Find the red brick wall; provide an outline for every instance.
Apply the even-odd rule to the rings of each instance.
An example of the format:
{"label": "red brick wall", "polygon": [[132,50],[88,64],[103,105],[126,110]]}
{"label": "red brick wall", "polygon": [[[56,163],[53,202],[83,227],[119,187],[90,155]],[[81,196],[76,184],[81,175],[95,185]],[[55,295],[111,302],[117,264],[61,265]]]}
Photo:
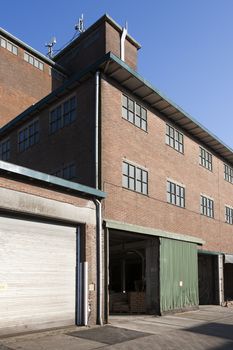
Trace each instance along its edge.
{"label": "red brick wall", "polygon": [[[60,169],[65,165],[69,163],[75,163],[77,176],[75,181],[91,186],[95,184],[94,168],[95,122],[95,91],[94,78],[91,78],[74,91],[59,99],[59,101],[48,106],[41,112],[37,113],[29,119],[39,118],[40,141],[24,152],[18,152],[18,130],[28,123],[26,122],[10,133],[11,152],[10,162],[50,174]],[[61,129],[54,134],[50,134],[49,127],[49,120],[50,110],[60,103],[73,95],[77,96],[77,111],[76,120],[71,124]]]}
{"label": "red brick wall", "polygon": [[[72,44],[65,54],[59,56],[54,60],[58,63],[67,69],[71,74],[77,72],[94,63],[99,59],[103,57],[105,53],[111,52],[120,58],[120,40],[121,36],[120,32],[113,27],[110,23],[106,22],[102,22],[95,29],[85,33],[81,34],[77,40]],[[125,46],[125,62],[135,70],[137,66],[137,49],[126,37]]]}
{"label": "red brick wall", "polygon": [[[120,49],[120,45],[121,33],[120,33],[108,23],[106,21],[106,52],[111,52],[120,58],[121,51]],[[129,66],[135,70],[137,69],[137,49],[126,37],[125,44],[125,61]]]}
{"label": "red brick wall", "polygon": [[7,49],[0,47],[0,127],[2,126],[36,102],[52,91],[52,85],[53,85],[51,77],[49,73],[49,66],[44,63],[44,71],[41,71],[24,60],[24,50],[20,47],[18,47],[18,54],[17,56],[7,50]]}
{"label": "red brick wall", "polygon": [[72,44],[67,52],[55,58],[56,62],[66,68],[70,74],[77,72],[76,73],[93,63],[98,59],[102,57],[105,53],[105,31],[104,24],[103,24],[97,28],[89,33],[84,33],[80,35],[78,39]]}
{"label": "red brick wall", "polygon": [[[102,186],[108,195],[104,203],[104,217],[106,218],[143,226],[200,237],[207,241],[203,249],[228,252],[233,252],[233,226],[225,223],[225,204],[233,205],[233,185],[224,180],[224,174],[223,161],[213,154],[213,173],[199,165],[199,143],[194,140],[184,133],[184,156],[165,144],[166,120],[154,111],[148,109],[148,132],[141,130],[121,117],[121,91],[103,79],[101,83],[102,91]],[[148,169],[149,175],[149,195],[147,196],[122,188],[122,159],[128,160]],[[168,177],[186,186],[186,209],[180,208],[167,203],[166,194],[166,183]],[[214,198],[215,218],[209,218],[200,214],[200,192]]]}

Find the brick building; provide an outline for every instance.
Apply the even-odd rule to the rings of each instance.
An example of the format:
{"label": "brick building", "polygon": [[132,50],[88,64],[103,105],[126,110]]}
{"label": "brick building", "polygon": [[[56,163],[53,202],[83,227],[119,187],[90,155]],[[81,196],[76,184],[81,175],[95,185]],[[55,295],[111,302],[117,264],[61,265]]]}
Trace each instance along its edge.
{"label": "brick building", "polygon": [[[3,121],[9,120],[0,131],[0,152],[3,160],[97,188],[107,193],[102,205],[103,223],[104,257],[103,262],[105,320],[111,312],[141,312],[162,314],[176,310],[195,308],[200,304],[221,304],[224,300],[233,298],[232,272],[233,250],[233,151],[227,146],[140,76],[137,71],[137,52],[141,45],[106,14],[54,57],[52,63],[45,58],[41,60],[65,75],[64,81],[57,85],[50,79],[51,92],[41,99],[37,94],[38,101],[14,118],[5,115],[4,105],[0,110]],[[5,91],[10,88],[6,79],[0,88]],[[22,72],[23,68],[18,61],[14,69]],[[1,47],[7,56],[14,54]],[[12,104],[17,104],[17,99],[12,95]],[[1,61],[11,59],[1,56]],[[12,43],[17,44],[15,37]]]}

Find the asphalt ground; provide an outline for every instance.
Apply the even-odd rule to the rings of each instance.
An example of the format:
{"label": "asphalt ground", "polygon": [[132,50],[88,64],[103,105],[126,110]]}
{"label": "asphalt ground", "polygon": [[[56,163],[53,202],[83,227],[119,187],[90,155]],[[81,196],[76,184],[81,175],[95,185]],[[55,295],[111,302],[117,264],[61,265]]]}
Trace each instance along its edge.
{"label": "asphalt ground", "polygon": [[48,350],[52,349],[61,350],[85,350],[106,349],[111,350],[124,349],[130,350],[141,349],[145,350],[150,349],[173,350],[179,349],[186,350],[199,350],[203,349],[208,350],[233,350],[233,307],[207,306],[201,306],[199,310],[159,317],[152,316],[124,315],[110,317],[110,324],[103,327],[80,328],[76,327],[72,327],[56,330],[27,334],[4,338],[0,338],[0,350]]}

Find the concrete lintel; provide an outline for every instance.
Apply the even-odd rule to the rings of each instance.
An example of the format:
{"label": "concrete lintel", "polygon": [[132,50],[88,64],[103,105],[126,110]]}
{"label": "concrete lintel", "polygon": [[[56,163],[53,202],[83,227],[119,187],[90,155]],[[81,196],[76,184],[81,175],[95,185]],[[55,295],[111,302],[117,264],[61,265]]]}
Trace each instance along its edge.
{"label": "concrete lintel", "polygon": [[86,200],[86,204],[87,203],[85,207],[77,206],[70,204],[50,199],[45,198],[30,194],[26,193],[19,192],[14,190],[4,188],[0,188],[0,196],[1,200],[0,205],[0,209],[18,213],[32,215],[40,217],[45,218],[62,221],[66,221],[72,223],[85,223],[93,225],[96,225],[96,212],[94,202]]}
{"label": "concrete lintel", "polygon": [[131,232],[148,235],[166,238],[194,243],[199,244],[197,245],[202,245],[206,242],[205,241],[199,238],[192,236],[175,233],[147,227],[130,224],[127,223],[110,220],[105,220],[105,224],[107,228],[112,229]]}

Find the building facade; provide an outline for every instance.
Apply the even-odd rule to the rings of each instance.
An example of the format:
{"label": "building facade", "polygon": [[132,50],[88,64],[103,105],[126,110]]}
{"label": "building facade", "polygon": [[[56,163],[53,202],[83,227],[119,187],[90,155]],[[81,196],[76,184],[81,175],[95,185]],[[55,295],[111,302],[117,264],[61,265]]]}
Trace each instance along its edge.
{"label": "building facade", "polygon": [[[106,14],[52,59],[55,66],[66,73],[66,79],[43,98],[4,125],[0,132],[1,159],[96,188],[108,193],[102,204],[103,226],[103,296],[106,322],[110,312],[138,312],[162,314],[184,309],[197,308],[199,304],[222,304],[225,300],[233,298],[232,274],[233,230],[233,151],[139,75],[137,71],[137,53],[140,45]],[[4,121],[4,109],[0,109]]]}

